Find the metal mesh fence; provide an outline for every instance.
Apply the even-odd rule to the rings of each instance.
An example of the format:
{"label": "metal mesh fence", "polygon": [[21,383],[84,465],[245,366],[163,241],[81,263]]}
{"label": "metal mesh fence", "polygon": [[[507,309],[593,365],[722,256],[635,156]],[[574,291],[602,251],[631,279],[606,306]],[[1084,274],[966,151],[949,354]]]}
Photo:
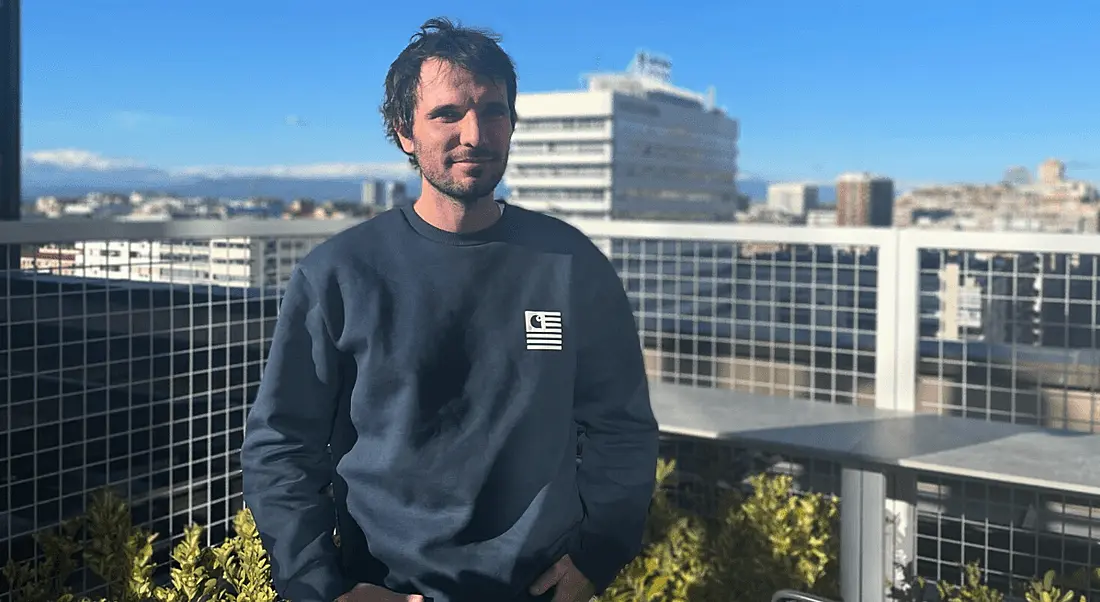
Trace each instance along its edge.
{"label": "metal mesh fence", "polygon": [[[1004,247],[943,248],[932,241],[919,249],[919,356],[916,393],[918,411],[1035,426],[1081,433],[1100,433],[1100,257],[1068,247],[1063,251],[1030,250],[1026,240],[1011,236]],[[1100,500],[1067,496],[1034,490],[928,477],[920,481],[918,510],[922,527],[918,541],[918,559],[924,575],[939,578],[960,562],[980,561],[987,568],[990,580],[1001,584],[1053,570],[1066,576],[1100,564]]]}
{"label": "metal mesh fence", "polygon": [[[92,491],[108,487],[131,504],[135,524],[159,533],[154,560],[162,564],[187,523],[205,524],[207,542],[219,543],[230,532],[232,515],[242,506],[239,461],[244,419],[256,389],[274,323],[280,291],[294,264],[321,238],[238,238],[86,241],[21,245],[18,264],[0,274],[0,445],[0,565],[36,554],[32,534],[84,513]],[[95,586],[85,573],[77,589]]]}
{"label": "metal mesh fence", "polygon": [[875,313],[874,309],[877,256],[875,247],[838,248],[831,245],[815,245],[651,239],[616,239],[609,241],[611,257],[634,304],[651,377],[679,384],[713,387],[838,403],[873,404]]}
{"label": "metal mesh fence", "polygon": [[[660,235],[600,236],[598,225],[591,232],[612,259],[633,302],[651,378],[673,383],[838,403],[876,405],[876,362],[884,360],[874,338],[878,328],[905,330],[909,324],[878,323],[881,269],[917,275],[913,388],[912,410],[984,420],[997,420],[1083,432],[1097,432],[1100,382],[1100,304],[1100,262],[1096,256],[1070,252],[1021,252],[921,247],[892,257],[917,257],[918,265],[880,264],[877,246],[775,242],[774,236],[758,241],[743,237],[744,228],[726,241],[674,238],[677,226]],[[1067,496],[1050,492],[926,474],[917,476],[915,492],[897,497],[916,505],[915,560],[917,574],[928,579],[961,582],[964,563],[979,562],[991,584],[1005,588],[1053,570],[1066,577],[1097,565],[1100,500]],[[837,493],[839,467],[821,462],[778,457],[737,449],[719,441],[666,442],[667,453],[690,457],[688,466],[737,467],[736,476],[750,471],[794,471],[810,489]],[[694,476],[681,501],[695,507],[717,494],[706,487],[730,487],[730,474],[718,479]],[[903,401],[879,400],[878,407],[907,406]],[[1005,245],[1027,244],[1019,237],[1002,237]]]}
{"label": "metal mesh fence", "polygon": [[[907,408],[905,400],[883,400],[882,366],[892,351],[878,348],[884,330],[913,330],[913,369],[895,376],[912,390],[913,410],[1045,426],[1077,432],[1097,432],[1098,358],[1098,258],[1069,250],[987,251],[923,234],[918,250],[903,254],[882,245],[897,233],[874,237],[807,234],[806,229],[767,229],[754,241],[750,229],[701,236],[690,226],[664,228],[661,233],[618,234],[611,226],[586,229],[611,258],[634,305],[650,377],[676,384],[807,399],[827,403]],[[220,542],[241,502],[238,457],[245,415],[259,379],[283,284],[297,260],[339,227],[304,235],[281,234],[154,236],[23,244],[0,278],[0,451],[0,563],[33,554],[31,534],[85,511],[88,491],[109,485],[130,502],[137,523],[161,534],[156,560],[164,562],[170,545],[188,522],[208,525],[207,542]],[[957,582],[962,562],[978,560],[996,585],[1054,569],[1063,574],[1097,565],[1097,501],[969,480],[920,475],[913,494],[897,496],[916,504],[915,547],[919,575]],[[759,453],[712,441],[668,437],[663,448],[689,476],[677,491],[679,501],[702,512],[712,512],[719,490],[741,486],[749,473],[792,472],[800,489],[839,493],[839,466],[818,460]],[[898,295],[915,295],[916,317],[886,311],[880,304]],[[917,281],[911,288],[879,290],[894,272]],[[1008,247],[1027,243],[1018,237],[1001,237]]]}

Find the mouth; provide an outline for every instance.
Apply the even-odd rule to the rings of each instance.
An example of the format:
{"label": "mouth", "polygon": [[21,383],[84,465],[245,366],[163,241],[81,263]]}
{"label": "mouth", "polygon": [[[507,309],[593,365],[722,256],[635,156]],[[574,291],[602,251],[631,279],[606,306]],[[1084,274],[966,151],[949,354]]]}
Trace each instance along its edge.
{"label": "mouth", "polygon": [[474,158],[456,159],[452,160],[452,164],[465,164],[476,165],[485,164],[493,162],[496,159],[492,157],[478,157]]}

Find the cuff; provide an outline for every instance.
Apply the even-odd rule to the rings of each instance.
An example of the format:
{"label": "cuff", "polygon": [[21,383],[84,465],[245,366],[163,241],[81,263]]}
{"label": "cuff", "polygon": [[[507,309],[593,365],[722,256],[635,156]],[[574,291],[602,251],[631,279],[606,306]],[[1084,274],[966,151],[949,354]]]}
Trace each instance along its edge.
{"label": "cuff", "polygon": [[340,570],[329,563],[319,563],[305,571],[285,584],[279,593],[282,598],[296,602],[332,602],[352,589],[355,584],[345,577]]}
{"label": "cuff", "polygon": [[568,553],[574,565],[594,586],[596,595],[600,595],[612,583],[629,560],[622,562],[622,554],[613,546],[599,545],[590,538],[580,534],[570,548]]}

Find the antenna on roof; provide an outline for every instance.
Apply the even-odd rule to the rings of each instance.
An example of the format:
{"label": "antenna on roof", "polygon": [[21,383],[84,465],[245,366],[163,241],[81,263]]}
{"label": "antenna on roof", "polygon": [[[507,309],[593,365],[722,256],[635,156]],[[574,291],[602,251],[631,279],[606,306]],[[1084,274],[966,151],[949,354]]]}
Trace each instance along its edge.
{"label": "antenna on roof", "polygon": [[668,83],[671,82],[671,74],[672,64],[669,58],[647,51],[638,51],[627,68],[628,72],[632,74],[657,80]]}

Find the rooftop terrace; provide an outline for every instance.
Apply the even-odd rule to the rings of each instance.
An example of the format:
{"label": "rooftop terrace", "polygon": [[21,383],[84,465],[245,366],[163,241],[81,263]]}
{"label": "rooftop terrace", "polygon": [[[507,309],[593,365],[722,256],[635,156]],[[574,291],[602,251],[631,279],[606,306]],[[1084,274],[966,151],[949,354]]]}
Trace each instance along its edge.
{"label": "rooftop terrace", "polygon": [[[1100,329],[1100,260],[1092,236],[993,234],[846,228],[796,228],[641,222],[575,222],[610,255],[634,304],[667,456],[676,458],[690,485],[677,491],[677,502],[706,512],[716,490],[735,485],[756,470],[794,474],[798,488],[841,495],[841,583],[847,600],[878,600],[898,561],[912,566],[925,578],[959,580],[960,561],[980,560],[993,585],[1043,572],[1100,566],[1100,467]],[[355,223],[350,221],[229,220],[146,223],[78,222],[0,223],[9,268],[0,273],[0,481],[0,562],[30,553],[30,533],[83,511],[86,490],[109,483],[132,502],[138,521],[162,533],[178,534],[189,521],[208,524],[213,541],[224,537],[232,513],[241,506],[239,452],[245,414],[256,389],[284,283],[294,263],[324,238]]]}

